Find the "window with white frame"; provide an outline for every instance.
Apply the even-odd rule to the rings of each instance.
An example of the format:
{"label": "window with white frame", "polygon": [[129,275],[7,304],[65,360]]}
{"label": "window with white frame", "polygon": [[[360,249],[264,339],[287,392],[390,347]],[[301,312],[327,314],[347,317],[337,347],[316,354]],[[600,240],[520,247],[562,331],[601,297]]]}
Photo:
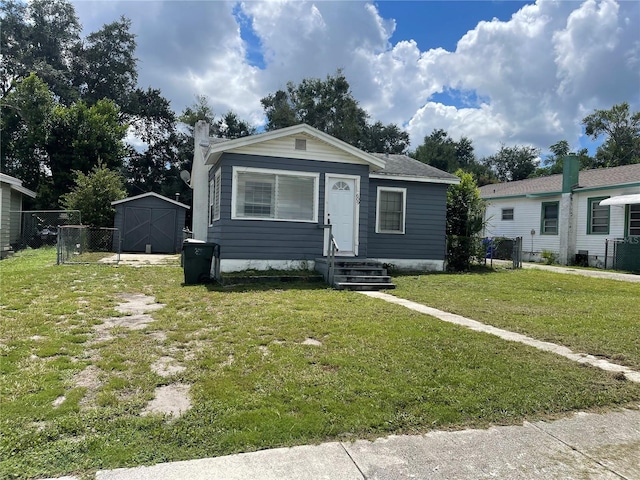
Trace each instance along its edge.
{"label": "window with white frame", "polygon": [[605,235],[609,234],[610,214],[610,207],[600,205],[601,201],[609,197],[588,198],[588,211],[587,234],[603,234]]}
{"label": "window with white frame", "polygon": [[378,187],[377,192],[376,217],[376,233],[382,233],[405,234],[406,201],[406,188]]}
{"label": "window with white frame", "polygon": [[501,218],[503,221],[505,220],[509,221],[514,220],[514,208],[503,208],[501,214],[502,214]]}
{"label": "window with white frame", "polygon": [[640,236],[640,204],[630,204],[628,212],[629,212],[628,219],[628,236]]}
{"label": "window with white frame", "polygon": [[220,219],[220,199],[221,191],[220,193],[221,181],[221,171],[219,170],[215,172],[214,177],[210,180],[209,185],[209,225],[213,224],[213,222]]}
{"label": "window with white frame", "polygon": [[233,182],[233,219],[262,219],[316,222],[319,174],[306,172],[295,172],[235,167]]}
{"label": "window with white frame", "polygon": [[560,202],[542,202],[541,221],[541,234],[554,235],[558,234],[559,204]]}

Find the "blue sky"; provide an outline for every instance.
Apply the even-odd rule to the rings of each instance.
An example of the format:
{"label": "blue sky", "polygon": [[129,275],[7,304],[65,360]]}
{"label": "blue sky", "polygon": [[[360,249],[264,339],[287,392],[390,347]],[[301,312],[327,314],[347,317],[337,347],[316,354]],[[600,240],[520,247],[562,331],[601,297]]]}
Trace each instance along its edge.
{"label": "blue sky", "polygon": [[131,19],[133,32],[137,35],[140,85],[158,87],[179,113],[199,95],[206,95],[216,114],[232,110],[259,128],[265,121],[260,99],[292,82],[311,77],[323,78],[342,68],[356,98],[375,120],[397,123],[408,131],[415,149],[433,129],[444,128],[454,140],[464,135],[472,140],[479,158],[496,152],[501,145],[533,145],[545,153],[552,144],[564,138],[576,149],[593,143],[584,137],[580,120],[595,109],[605,109],[626,100],[634,111],[640,110],[640,13],[637,2],[609,0],[520,2],[514,1],[322,1],[291,0],[237,2],[231,1],[108,1],[78,0],[73,2],[86,34],[123,15]]}

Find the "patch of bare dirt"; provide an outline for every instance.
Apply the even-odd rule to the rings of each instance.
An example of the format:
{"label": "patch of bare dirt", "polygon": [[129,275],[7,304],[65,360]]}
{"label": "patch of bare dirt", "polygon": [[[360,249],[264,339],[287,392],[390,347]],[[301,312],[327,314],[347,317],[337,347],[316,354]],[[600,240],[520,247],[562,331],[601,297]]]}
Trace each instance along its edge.
{"label": "patch of bare dirt", "polygon": [[154,362],[151,366],[151,370],[155,373],[163,377],[169,377],[175,374],[183,372],[187,368],[177,363],[177,362],[173,357],[163,356]]}
{"label": "patch of bare dirt", "polygon": [[322,342],[312,338],[307,338],[301,343],[304,345],[318,346],[322,346]]}
{"label": "patch of bare dirt", "polygon": [[155,398],[147,404],[146,408],[141,412],[142,416],[157,413],[168,415],[175,418],[180,416],[192,407],[189,395],[190,386],[185,384],[172,384],[156,388],[155,393]]}

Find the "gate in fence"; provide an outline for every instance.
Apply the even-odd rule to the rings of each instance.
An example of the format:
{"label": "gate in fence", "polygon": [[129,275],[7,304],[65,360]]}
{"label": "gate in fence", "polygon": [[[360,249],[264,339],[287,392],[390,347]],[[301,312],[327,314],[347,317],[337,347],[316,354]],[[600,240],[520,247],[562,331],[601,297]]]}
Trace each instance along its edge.
{"label": "gate in fence", "polygon": [[67,225],[59,227],[57,247],[57,264],[80,263],[118,263],[120,260],[120,233],[118,229],[101,227],[101,228],[90,227],[81,225]]}
{"label": "gate in fence", "polygon": [[512,261],[513,269],[522,268],[523,248],[523,237],[509,238],[505,237],[484,238],[483,243],[486,248],[486,254],[485,259],[490,260],[491,265],[493,265],[493,260],[495,259]]}

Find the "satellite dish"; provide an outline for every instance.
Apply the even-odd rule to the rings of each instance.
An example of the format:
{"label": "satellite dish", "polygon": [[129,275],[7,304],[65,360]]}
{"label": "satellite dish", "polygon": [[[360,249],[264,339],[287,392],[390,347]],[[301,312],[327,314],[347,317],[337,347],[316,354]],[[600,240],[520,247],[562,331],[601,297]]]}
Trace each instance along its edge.
{"label": "satellite dish", "polygon": [[189,172],[186,170],[182,170],[180,173],[180,177],[191,189],[190,181],[191,177]]}

